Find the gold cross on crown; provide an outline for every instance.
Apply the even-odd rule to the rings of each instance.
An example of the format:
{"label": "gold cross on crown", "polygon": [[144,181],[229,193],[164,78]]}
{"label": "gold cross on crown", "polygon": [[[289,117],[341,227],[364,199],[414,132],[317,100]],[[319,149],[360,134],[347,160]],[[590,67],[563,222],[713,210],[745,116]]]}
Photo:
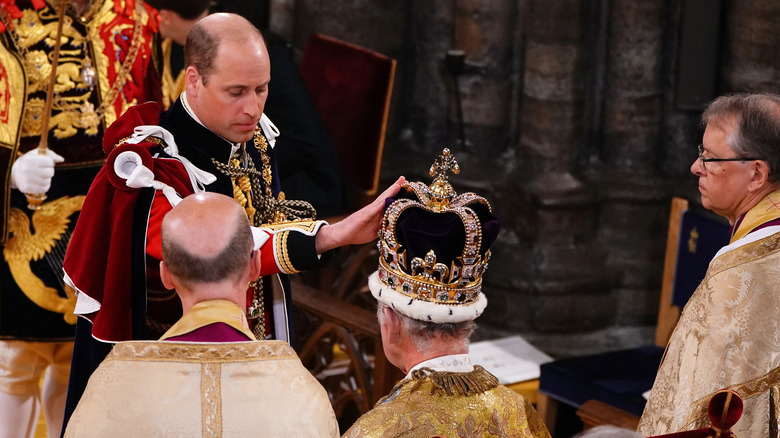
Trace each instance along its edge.
{"label": "gold cross on crown", "polygon": [[449,149],[445,148],[442,153],[437,158],[432,165],[429,171],[429,174],[434,177],[434,180],[443,179],[445,182],[447,179],[447,172],[451,172],[454,174],[459,174],[460,170],[459,166],[453,155],[452,156]]}
{"label": "gold cross on crown", "polygon": [[432,206],[436,211],[447,207],[450,200],[457,195],[448,181],[447,171],[458,175],[460,169],[455,159],[451,154],[449,149],[445,148],[440,156],[435,160],[428,173],[435,178],[430,186],[430,192],[434,198]]}

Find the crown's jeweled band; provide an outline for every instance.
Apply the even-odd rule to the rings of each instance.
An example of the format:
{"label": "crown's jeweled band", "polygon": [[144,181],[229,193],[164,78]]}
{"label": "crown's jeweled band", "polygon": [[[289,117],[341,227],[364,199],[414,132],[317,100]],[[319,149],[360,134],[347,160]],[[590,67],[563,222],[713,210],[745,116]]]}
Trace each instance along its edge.
{"label": "crown's jeweled band", "polygon": [[476,301],[480,294],[482,281],[481,277],[471,284],[446,286],[441,283],[426,281],[426,277],[412,277],[391,269],[380,259],[378,272],[380,281],[395,291],[412,299],[453,305],[467,305]]}

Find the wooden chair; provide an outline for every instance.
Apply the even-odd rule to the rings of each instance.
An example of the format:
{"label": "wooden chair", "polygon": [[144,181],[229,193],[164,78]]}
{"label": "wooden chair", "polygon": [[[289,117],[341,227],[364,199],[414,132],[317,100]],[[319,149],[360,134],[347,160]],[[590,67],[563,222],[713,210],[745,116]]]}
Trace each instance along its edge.
{"label": "wooden chair", "polygon": [[343,431],[360,415],[370,410],[379,399],[388,393],[404,375],[386,359],[382,346],[380,330],[375,312],[353,305],[302,283],[293,281],[293,302],[297,340],[301,341],[297,351],[303,363],[323,385],[328,393]]}
{"label": "wooden chair", "polygon": [[594,427],[602,425],[609,425],[634,430],[638,429],[639,417],[598,400],[593,399],[584,402],[576,412],[583,424],[583,430],[587,430]]}
{"label": "wooden chair", "polygon": [[[629,413],[629,418],[616,419],[624,424],[638,421],[646,402],[642,394],[651,388],[666,345],[680,315],[681,310],[705,275],[709,262],[717,251],[728,242],[728,224],[708,214],[690,209],[686,200],[679,198],[673,198],[671,208],[655,344],[591,355],[556,360],[542,365],[537,408],[553,434],[555,430],[559,403],[564,403],[582,410],[581,417],[586,425],[592,426],[603,421],[610,424],[616,423],[605,419],[623,417],[622,413]],[[594,408],[610,407],[594,413]],[[590,399],[598,402],[583,406]]]}

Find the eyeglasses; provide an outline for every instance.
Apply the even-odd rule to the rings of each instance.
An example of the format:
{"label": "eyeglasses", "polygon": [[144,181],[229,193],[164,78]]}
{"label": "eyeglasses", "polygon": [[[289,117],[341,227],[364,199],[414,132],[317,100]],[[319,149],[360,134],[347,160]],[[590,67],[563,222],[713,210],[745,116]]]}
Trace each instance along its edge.
{"label": "eyeglasses", "polygon": [[705,170],[707,170],[706,163],[709,162],[714,162],[737,161],[751,161],[762,160],[759,158],[707,158],[703,156],[704,149],[702,144],[697,146],[698,150],[698,156],[701,161],[703,166]]}

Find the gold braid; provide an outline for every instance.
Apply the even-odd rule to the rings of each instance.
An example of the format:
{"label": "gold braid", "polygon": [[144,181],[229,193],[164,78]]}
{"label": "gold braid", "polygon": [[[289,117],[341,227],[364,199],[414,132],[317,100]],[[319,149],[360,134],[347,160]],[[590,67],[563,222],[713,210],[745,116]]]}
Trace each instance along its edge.
{"label": "gold braid", "polygon": [[[316,211],[310,203],[304,201],[286,200],[282,191],[276,199],[272,191],[272,175],[270,158],[268,154],[268,143],[261,129],[257,126],[253,142],[260,154],[262,163],[259,171],[249,155],[238,151],[232,156],[227,164],[211,159],[212,163],[219,172],[231,178],[234,199],[244,208],[251,224],[256,226],[293,220],[316,219]],[[250,283],[253,297],[248,313],[248,319],[258,319],[253,330],[258,339],[265,339],[265,323],[262,278]]]}
{"label": "gold braid", "polygon": [[450,396],[456,395],[467,396],[484,393],[499,386],[499,380],[479,365],[475,365],[472,372],[454,372],[438,371],[425,367],[413,371],[410,376],[399,381],[388,394],[376,402],[375,406],[381,405],[398,394],[405,385],[411,385],[410,392],[418,391],[425,381],[430,381],[432,386],[430,390],[430,395],[441,395],[445,393]]}
{"label": "gold braid", "polygon": [[[316,211],[310,203],[300,200],[286,200],[283,192],[279,193],[278,197],[274,197],[272,190],[272,174],[267,141],[258,127],[255,134],[254,143],[261,156],[261,169],[257,170],[251,157],[247,155],[241,157],[238,152],[230,159],[228,164],[221,163],[212,157],[212,162],[221,173],[230,177],[233,183],[233,197],[244,207],[251,222],[254,226],[291,221],[316,219]],[[247,162],[245,166],[241,165],[242,158]],[[254,197],[253,194],[261,194]]]}

